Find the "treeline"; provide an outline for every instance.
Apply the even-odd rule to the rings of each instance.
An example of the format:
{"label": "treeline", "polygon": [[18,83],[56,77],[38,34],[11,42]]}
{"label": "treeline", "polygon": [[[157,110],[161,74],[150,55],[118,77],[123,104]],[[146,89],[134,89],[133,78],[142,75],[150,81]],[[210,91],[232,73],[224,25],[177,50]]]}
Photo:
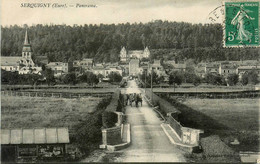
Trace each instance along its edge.
{"label": "treeline", "polygon": [[[50,69],[44,69],[46,70],[42,72],[42,75],[34,74],[20,74],[17,72],[12,72],[1,69],[1,80],[2,84],[17,85],[17,84],[24,85],[30,85],[35,86],[39,84],[47,84],[48,86],[52,85],[61,84],[74,85],[82,83],[86,83],[90,86],[94,86],[100,82],[104,77],[100,74],[96,75],[94,73],[90,72],[84,72],[81,76],[77,76],[74,71],[67,74],[61,75],[60,77],[56,77],[54,76],[54,72]],[[122,77],[119,73],[113,72],[111,72],[108,76],[110,84],[111,83],[119,83],[122,81]]]}
{"label": "treeline", "polygon": [[191,58],[198,62],[203,61],[259,59],[260,55],[260,49],[245,48],[235,49],[226,49],[222,48],[222,26],[219,24],[195,24],[180,22],[171,22],[159,20],[147,23],[132,24],[128,23],[122,24],[113,24],[107,25],[103,24],[97,25],[69,26],[65,25],[37,25],[29,27],[26,25],[22,27],[16,25],[8,27],[2,27],[1,36],[1,51],[3,56],[14,56],[21,55],[25,32],[25,28],[28,28],[28,32],[33,48],[35,55],[43,55],[47,56],[49,61],[64,61],[85,58],[93,58],[98,62],[115,62],[119,60],[119,54],[121,46],[125,46],[128,50],[141,50],[146,46],[153,49],[151,59],[163,56],[170,59],[184,60],[187,58]]}
{"label": "treeline", "polygon": [[[175,85],[180,85],[183,83],[190,83],[196,86],[200,85],[201,83],[205,83],[214,85],[233,86],[239,84],[237,83],[244,85],[251,84],[255,85],[259,82],[258,78],[259,78],[258,74],[256,70],[252,70],[242,75],[241,79],[239,79],[239,75],[237,74],[230,74],[226,77],[223,75],[208,73],[206,74],[204,78],[201,77],[197,75],[196,74],[192,68],[192,66],[185,71],[173,71],[169,73],[169,78],[167,82],[169,85],[173,85],[175,88]],[[143,73],[139,75],[139,79],[143,82],[140,85],[139,83],[140,87],[145,87],[145,86],[149,88],[151,87],[151,79],[154,85],[155,84],[159,85],[162,83],[166,82],[164,77],[162,76],[158,76],[154,71],[151,76],[151,74],[149,74]]]}

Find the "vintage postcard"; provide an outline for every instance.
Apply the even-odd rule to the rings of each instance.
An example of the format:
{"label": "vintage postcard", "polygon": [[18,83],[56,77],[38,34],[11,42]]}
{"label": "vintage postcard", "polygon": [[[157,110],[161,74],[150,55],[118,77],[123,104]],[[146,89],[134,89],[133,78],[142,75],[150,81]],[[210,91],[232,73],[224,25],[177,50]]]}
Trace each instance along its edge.
{"label": "vintage postcard", "polygon": [[260,163],[260,122],[260,53],[259,28],[260,2],[255,0],[106,0],[1,0],[1,107],[1,163],[48,163],[131,162],[214,163],[236,163],[241,162]]}

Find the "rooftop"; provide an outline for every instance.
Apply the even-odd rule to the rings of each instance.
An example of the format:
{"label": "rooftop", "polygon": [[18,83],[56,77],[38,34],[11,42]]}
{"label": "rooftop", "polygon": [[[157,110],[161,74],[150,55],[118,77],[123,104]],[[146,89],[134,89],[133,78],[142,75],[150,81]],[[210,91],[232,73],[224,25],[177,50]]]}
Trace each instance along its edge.
{"label": "rooftop", "polygon": [[65,63],[61,62],[49,62],[51,63],[47,64],[47,66],[60,66]]}
{"label": "rooftop", "polygon": [[260,69],[260,66],[256,67],[258,66],[239,66],[238,69]]}
{"label": "rooftop", "polygon": [[1,66],[18,66],[19,65],[19,61],[23,58],[21,57],[16,56],[14,57],[15,56],[11,56],[5,57],[7,56],[1,56]]}
{"label": "rooftop", "polygon": [[38,128],[34,129],[1,129],[1,144],[44,144],[63,143],[69,143],[69,135],[68,128]]}

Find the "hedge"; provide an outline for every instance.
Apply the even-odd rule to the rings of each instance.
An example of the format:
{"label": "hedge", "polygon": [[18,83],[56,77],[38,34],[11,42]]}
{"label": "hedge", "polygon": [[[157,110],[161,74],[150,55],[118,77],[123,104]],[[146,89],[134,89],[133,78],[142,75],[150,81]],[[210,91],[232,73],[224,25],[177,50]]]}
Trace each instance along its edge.
{"label": "hedge", "polygon": [[118,120],[117,119],[117,114],[114,112],[122,112],[123,106],[124,108],[123,95],[121,95],[120,90],[116,90],[112,96],[111,102],[110,103],[107,107],[105,111],[102,115],[102,118],[103,128],[108,128],[113,127]]}
{"label": "hedge", "polygon": [[109,112],[105,111],[102,115],[102,120],[103,128],[109,128],[115,126],[116,121],[117,123],[118,118],[117,114],[113,112]]}

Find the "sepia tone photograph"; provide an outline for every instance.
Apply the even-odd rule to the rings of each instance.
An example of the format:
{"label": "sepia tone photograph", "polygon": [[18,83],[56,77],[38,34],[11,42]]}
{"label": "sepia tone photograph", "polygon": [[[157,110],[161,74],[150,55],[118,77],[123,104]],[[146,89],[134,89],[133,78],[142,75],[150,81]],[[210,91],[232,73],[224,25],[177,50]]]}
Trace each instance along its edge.
{"label": "sepia tone photograph", "polygon": [[164,163],[260,163],[260,40],[260,1],[254,0],[106,0],[0,0],[1,46],[1,114],[0,139],[1,163],[120,163],[145,162]]}

